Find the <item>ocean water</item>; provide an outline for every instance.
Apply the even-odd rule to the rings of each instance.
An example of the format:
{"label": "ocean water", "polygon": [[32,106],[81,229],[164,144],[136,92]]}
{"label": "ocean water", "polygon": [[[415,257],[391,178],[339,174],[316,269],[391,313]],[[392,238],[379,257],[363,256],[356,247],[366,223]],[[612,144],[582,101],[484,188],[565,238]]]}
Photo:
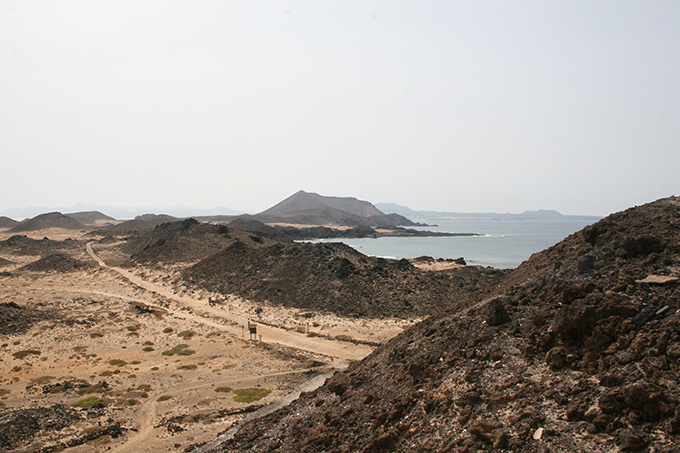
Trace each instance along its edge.
{"label": "ocean water", "polygon": [[351,246],[366,255],[400,259],[405,258],[409,259],[425,255],[435,258],[456,258],[463,257],[469,265],[489,266],[501,269],[515,268],[534,253],[541,251],[559,242],[571,234],[594,222],[582,220],[457,220],[411,219],[418,222],[436,226],[421,227],[415,228],[424,230],[461,233],[478,233],[482,236],[458,237],[391,237],[352,239],[334,239],[318,240],[313,242],[342,242]]}

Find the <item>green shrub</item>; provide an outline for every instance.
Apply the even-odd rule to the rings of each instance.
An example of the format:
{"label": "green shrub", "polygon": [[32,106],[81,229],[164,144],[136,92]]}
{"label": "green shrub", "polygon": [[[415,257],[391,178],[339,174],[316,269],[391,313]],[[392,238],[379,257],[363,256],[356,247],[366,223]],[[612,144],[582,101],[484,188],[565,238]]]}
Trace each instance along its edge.
{"label": "green shrub", "polygon": [[160,402],[166,401],[174,397],[171,395],[162,395],[158,397],[157,401]]}
{"label": "green shrub", "polygon": [[186,330],[177,334],[177,335],[185,340],[189,340],[190,339],[197,334],[196,333],[196,332],[192,330]]}
{"label": "green shrub", "polygon": [[244,389],[235,389],[234,392],[236,394],[233,398],[234,401],[239,402],[243,402],[248,403],[260,400],[262,398],[266,397],[272,391],[268,389],[258,388],[246,388]]}
{"label": "green shrub", "polygon": [[127,362],[123,360],[119,359],[113,359],[108,362],[110,366],[116,366],[121,367],[127,364]]}
{"label": "green shrub", "polygon": [[186,344],[180,344],[167,351],[162,352],[162,355],[169,356],[175,355],[175,354],[179,355],[184,356],[195,354],[195,351],[188,349],[186,349],[190,346]]}
{"label": "green shrub", "polygon": [[24,350],[13,353],[13,356],[18,359],[22,359],[30,355],[39,355],[42,353],[38,350]]}
{"label": "green shrub", "polygon": [[197,369],[197,365],[193,364],[189,364],[191,365],[183,365],[178,367],[177,369],[180,370],[193,370]]}
{"label": "green shrub", "polygon": [[175,330],[171,327],[166,327],[163,331],[163,333],[170,333],[174,331]]}
{"label": "green shrub", "polygon": [[229,387],[223,386],[221,387],[219,387],[215,388],[215,392],[219,392],[228,393],[232,391],[233,390]]}
{"label": "green shrub", "polygon": [[90,408],[96,405],[103,404],[103,400],[98,397],[94,396],[91,396],[80,400],[73,404],[71,405],[74,407],[86,408]]}

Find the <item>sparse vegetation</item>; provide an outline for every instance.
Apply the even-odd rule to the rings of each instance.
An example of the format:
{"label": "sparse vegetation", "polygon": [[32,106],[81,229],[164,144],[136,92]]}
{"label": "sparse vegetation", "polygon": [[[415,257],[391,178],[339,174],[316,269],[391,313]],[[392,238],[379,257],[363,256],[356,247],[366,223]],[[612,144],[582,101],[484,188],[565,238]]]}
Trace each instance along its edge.
{"label": "sparse vegetation", "polygon": [[195,364],[191,364],[187,365],[184,365],[178,366],[177,370],[193,370],[197,369],[197,365]]}
{"label": "sparse vegetation", "polygon": [[86,395],[96,393],[103,393],[105,390],[101,384],[92,385],[92,386],[85,387],[78,390],[75,392],[79,395]]}
{"label": "sparse vegetation", "polygon": [[71,405],[74,407],[87,408],[91,408],[96,405],[103,405],[103,400],[100,398],[95,396],[91,396],[80,400],[73,404]]}
{"label": "sparse vegetation", "polygon": [[232,391],[232,388],[226,386],[223,386],[215,388],[215,392],[217,392],[228,393]]}
{"label": "sparse vegetation", "polygon": [[127,362],[123,360],[119,359],[113,359],[108,362],[110,366],[116,366],[121,367],[127,364]]}
{"label": "sparse vegetation", "polygon": [[46,375],[47,376],[42,376],[33,380],[32,383],[36,385],[41,385],[45,384],[51,380],[56,378],[55,377]]}
{"label": "sparse vegetation", "polygon": [[100,338],[104,337],[104,334],[100,332],[92,332],[89,334],[92,339],[96,338]]}
{"label": "sparse vegetation", "polygon": [[78,353],[82,353],[86,351],[88,349],[87,346],[80,345],[72,348],[73,351]]}
{"label": "sparse vegetation", "polygon": [[149,346],[142,348],[142,351],[147,352],[155,351],[154,350],[154,348],[150,346]]}
{"label": "sparse vegetation", "polygon": [[162,395],[158,397],[157,401],[160,402],[166,401],[173,398],[173,396],[171,395],[169,395],[165,394],[167,395]]}
{"label": "sparse vegetation", "polygon": [[186,356],[190,355],[195,354],[196,351],[195,351],[188,349],[189,345],[185,344],[180,344],[167,351],[162,352],[162,355],[169,356],[177,355]]}
{"label": "sparse vegetation", "polygon": [[163,331],[163,333],[171,333],[175,330],[171,327],[166,327]]}
{"label": "sparse vegetation", "polygon": [[13,357],[17,358],[18,359],[23,359],[28,356],[33,355],[39,355],[42,353],[38,350],[24,350],[13,353]]}
{"label": "sparse vegetation", "polygon": [[239,402],[243,402],[248,403],[260,400],[262,398],[266,397],[272,390],[261,388],[246,388],[244,389],[235,389],[234,392],[236,394],[233,398],[234,401]]}
{"label": "sparse vegetation", "polygon": [[185,340],[189,340],[190,339],[197,334],[196,333],[196,332],[192,330],[186,330],[177,334],[177,335]]}
{"label": "sparse vegetation", "polygon": [[0,396],[4,396],[10,393],[10,390],[6,389],[1,389],[0,387]]}

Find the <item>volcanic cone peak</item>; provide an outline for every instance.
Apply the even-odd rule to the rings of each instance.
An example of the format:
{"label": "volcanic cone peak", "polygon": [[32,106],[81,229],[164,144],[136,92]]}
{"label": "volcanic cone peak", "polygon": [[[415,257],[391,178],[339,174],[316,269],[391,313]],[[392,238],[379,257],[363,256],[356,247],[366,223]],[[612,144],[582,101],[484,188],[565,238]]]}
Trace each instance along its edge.
{"label": "volcanic cone peak", "polygon": [[478,451],[497,449],[512,451],[673,451],[680,441],[680,290],[677,279],[645,279],[649,274],[676,277],[680,271],[680,207],[675,197],[619,212],[573,235],[522,264],[497,289],[497,295],[421,322],[397,337],[365,359],[331,378],[323,387],[302,397],[286,408],[248,424],[232,440],[221,445],[218,451],[280,451],[284,452],[345,451]]}
{"label": "volcanic cone peak", "polygon": [[19,232],[32,231],[50,228],[59,228],[77,230],[85,229],[85,226],[77,221],[59,212],[54,212],[50,213],[42,214],[22,222],[9,230],[11,232]]}

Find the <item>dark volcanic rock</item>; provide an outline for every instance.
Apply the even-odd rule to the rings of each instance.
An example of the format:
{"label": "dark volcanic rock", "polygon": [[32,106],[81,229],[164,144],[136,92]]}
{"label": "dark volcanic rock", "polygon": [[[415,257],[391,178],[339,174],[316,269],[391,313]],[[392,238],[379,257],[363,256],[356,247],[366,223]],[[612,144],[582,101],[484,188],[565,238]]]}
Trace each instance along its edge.
{"label": "dark volcanic rock", "polygon": [[14,235],[8,239],[0,242],[0,248],[5,249],[13,253],[25,255],[45,255],[57,252],[72,250],[82,247],[82,243],[78,241],[67,239],[63,241],[56,241],[45,238],[41,240],[32,239],[22,235]]}
{"label": "dark volcanic rock", "polygon": [[59,212],[54,212],[50,213],[42,214],[20,223],[9,230],[12,232],[19,232],[32,231],[50,228],[59,228],[77,230],[85,229],[85,226],[77,221]]}
{"label": "dark volcanic rock", "polygon": [[58,431],[80,420],[82,416],[77,410],[66,407],[62,405],[54,405],[54,406],[43,408],[34,408],[14,410],[8,410],[0,413],[0,448],[3,451],[13,451],[14,447],[21,443],[31,439],[40,432]]}
{"label": "dark volcanic rock", "polygon": [[315,244],[278,242],[265,247],[244,242],[237,242],[184,271],[184,279],[203,288],[227,294],[234,293],[254,301],[334,313],[347,316],[418,316],[440,312],[476,294],[480,289],[503,276],[503,271],[472,267],[443,272],[429,272],[416,269],[406,260],[389,260],[368,257],[346,245],[338,243]]}
{"label": "dark volcanic rock", "polygon": [[[336,375],[314,392],[306,393],[288,407],[246,425],[217,451],[281,452],[354,451],[485,451],[495,449],[518,451],[676,451],[680,440],[680,291],[677,281],[662,285],[636,283],[651,274],[677,276],[680,268],[680,200],[673,197],[615,214],[536,255],[516,269],[495,289],[499,296],[469,302],[466,309],[457,308],[424,321],[390,341],[361,362]],[[632,321],[647,306],[670,308],[657,311],[643,323]],[[508,315],[495,323],[501,305]]]}
{"label": "dark volcanic rock", "polygon": [[47,256],[20,268],[19,270],[24,270],[38,272],[59,272],[63,273],[68,272],[72,272],[85,269],[92,267],[92,263],[86,263],[71,257],[65,254],[58,253]]}
{"label": "dark volcanic rock", "polygon": [[0,303],[0,334],[5,335],[17,334],[26,331],[34,323],[38,321],[50,317],[47,313],[24,307],[11,302]]}

